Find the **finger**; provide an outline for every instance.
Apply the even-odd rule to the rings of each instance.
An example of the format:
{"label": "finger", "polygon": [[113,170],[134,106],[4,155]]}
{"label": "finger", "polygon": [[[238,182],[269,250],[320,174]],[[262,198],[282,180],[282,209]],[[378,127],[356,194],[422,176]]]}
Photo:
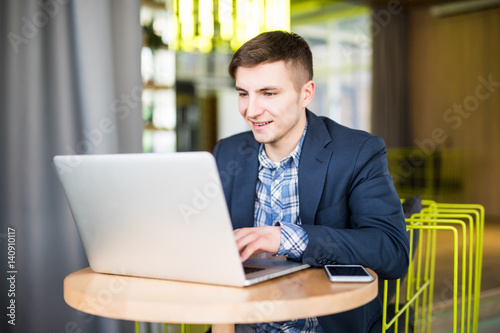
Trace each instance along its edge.
{"label": "finger", "polygon": [[262,229],[253,227],[255,228],[244,228],[235,230],[234,233],[238,250],[240,254],[241,260],[242,262],[246,260],[253,254],[259,251],[260,245],[263,241],[258,239],[262,239]]}
{"label": "finger", "polygon": [[240,250],[240,257],[242,262],[246,261],[250,256],[254,254],[263,252],[262,247],[263,245],[264,247],[265,239],[261,238],[258,238],[252,242],[249,243],[244,247]]}
{"label": "finger", "polygon": [[235,237],[236,238],[236,242],[239,252],[241,253],[243,249],[253,242],[257,239],[258,239],[259,235],[258,233],[250,231],[246,230],[248,231],[243,231],[238,233]]}
{"label": "finger", "polygon": [[235,229],[233,232],[233,234],[236,240],[240,239],[240,238],[244,237],[250,233],[251,233],[253,228],[241,228],[239,229]]}
{"label": "finger", "polygon": [[265,251],[272,253],[276,253],[279,249],[281,232],[279,227],[274,227],[269,226],[265,227],[242,228],[234,230],[234,234],[238,250],[243,261],[244,261],[253,254]]}

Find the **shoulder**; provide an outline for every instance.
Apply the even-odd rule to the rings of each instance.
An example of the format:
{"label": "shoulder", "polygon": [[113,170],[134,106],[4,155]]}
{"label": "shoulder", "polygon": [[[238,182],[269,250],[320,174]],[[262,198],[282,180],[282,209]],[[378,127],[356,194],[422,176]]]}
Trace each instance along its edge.
{"label": "shoulder", "polygon": [[[384,141],[380,138],[366,131],[355,129],[342,125],[327,117],[321,116],[317,116],[312,113],[311,112],[308,118],[311,126],[308,134],[316,141],[320,141],[319,136],[323,136],[322,141],[325,143],[324,148],[331,150],[350,150],[357,147],[358,149],[364,146],[369,146],[373,145],[380,148],[385,147]],[[324,137],[327,137],[326,141]]]}

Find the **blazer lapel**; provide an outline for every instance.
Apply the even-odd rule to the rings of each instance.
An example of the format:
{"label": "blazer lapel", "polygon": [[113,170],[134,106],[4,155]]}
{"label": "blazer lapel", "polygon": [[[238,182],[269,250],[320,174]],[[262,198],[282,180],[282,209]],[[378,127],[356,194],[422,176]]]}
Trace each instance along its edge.
{"label": "blazer lapel", "polygon": [[308,128],[302,149],[299,166],[299,191],[300,215],[302,224],[314,224],[314,220],[325,183],[326,175],[333,151],[323,148],[331,141],[331,137],[323,122],[318,117],[307,110]]}
{"label": "blazer lapel", "polygon": [[230,207],[233,225],[234,228],[253,227],[254,225],[254,211],[257,179],[258,175],[258,157],[259,143],[254,140],[253,137],[245,141],[237,148],[239,155],[238,162],[240,167],[241,175],[234,178],[235,180],[233,186],[233,199]]}

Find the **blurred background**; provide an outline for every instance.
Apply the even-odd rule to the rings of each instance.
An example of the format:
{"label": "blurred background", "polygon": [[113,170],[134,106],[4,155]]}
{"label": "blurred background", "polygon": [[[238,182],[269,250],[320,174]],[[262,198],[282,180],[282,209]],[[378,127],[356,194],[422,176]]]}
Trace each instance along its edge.
{"label": "blurred background", "polygon": [[[199,150],[211,151],[218,139],[247,130],[237,108],[237,94],[226,70],[232,54],[240,45],[260,32],[279,29],[296,32],[308,41],[312,49],[317,90],[310,110],[347,126],[368,131],[383,138],[387,144],[389,168],[399,194],[403,199],[419,193],[423,198],[442,202],[477,203],[485,206],[487,235],[500,235],[500,148],[500,2],[493,0],[458,1],[436,0],[367,0],[361,1],[293,0],[0,0],[0,254],[3,279],[0,285],[1,307],[5,313],[0,321],[0,332],[133,332],[133,323],[101,318],[81,313],[67,306],[63,299],[63,279],[70,273],[88,265],[80,240],[52,163],[53,155],[144,152],[153,153]],[[485,268],[491,278],[482,285],[486,291],[499,291],[500,285],[496,263],[500,250],[495,237],[485,239]],[[6,308],[14,298],[16,307],[15,325],[10,324]],[[15,296],[8,296],[11,284],[6,280],[15,271]],[[8,256],[7,246],[15,241],[15,256]]]}

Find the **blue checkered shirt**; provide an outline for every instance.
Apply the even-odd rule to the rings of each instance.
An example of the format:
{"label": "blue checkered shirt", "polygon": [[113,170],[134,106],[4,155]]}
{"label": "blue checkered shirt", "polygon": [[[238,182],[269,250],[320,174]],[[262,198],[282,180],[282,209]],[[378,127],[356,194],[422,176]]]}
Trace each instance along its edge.
{"label": "blue checkered shirt", "polygon": [[[259,161],[259,170],[256,191],[256,196],[254,214],[254,223],[256,227],[281,225],[281,243],[277,255],[284,256],[294,259],[300,259],[308,244],[308,237],[306,233],[300,226],[298,183],[298,169],[301,150],[307,128],[307,124],[303,135],[298,145],[288,156],[278,163],[270,161],[261,143],[258,157]],[[291,321],[256,324],[256,331],[269,333],[274,332],[290,332],[299,333],[324,332],[315,317]]]}

